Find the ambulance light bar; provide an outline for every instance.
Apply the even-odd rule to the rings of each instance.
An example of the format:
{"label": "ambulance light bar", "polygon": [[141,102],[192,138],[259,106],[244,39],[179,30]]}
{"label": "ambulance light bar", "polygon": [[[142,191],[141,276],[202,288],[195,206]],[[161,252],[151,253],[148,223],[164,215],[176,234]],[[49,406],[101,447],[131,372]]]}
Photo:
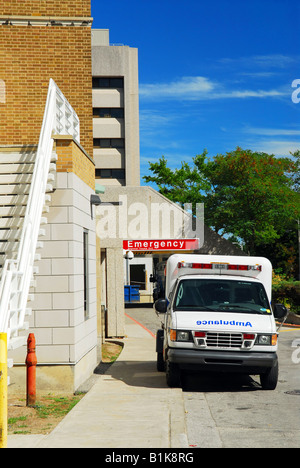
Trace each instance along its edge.
{"label": "ambulance light bar", "polygon": [[197,263],[179,262],[178,265],[178,269],[184,268],[201,269],[211,269],[209,270],[216,269],[230,270],[241,271],[250,271],[248,270],[257,271],[262,271],[262,266],[260,265],[241,265],[222,263]]}

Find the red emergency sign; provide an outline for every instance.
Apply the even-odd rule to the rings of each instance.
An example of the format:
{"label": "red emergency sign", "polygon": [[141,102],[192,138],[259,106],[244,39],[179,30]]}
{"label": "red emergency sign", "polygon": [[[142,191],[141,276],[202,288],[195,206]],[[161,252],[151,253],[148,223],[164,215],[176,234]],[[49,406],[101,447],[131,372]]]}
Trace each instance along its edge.
{"label": "red emergency sign", "polygon": [[200,243],[198,238],[192,239],[156,239],[134,240],[123,240],[123,249],[127,251],[174,251],[179,250],[177,251],[187,250],[187,251],[200,249],[199,248]]}

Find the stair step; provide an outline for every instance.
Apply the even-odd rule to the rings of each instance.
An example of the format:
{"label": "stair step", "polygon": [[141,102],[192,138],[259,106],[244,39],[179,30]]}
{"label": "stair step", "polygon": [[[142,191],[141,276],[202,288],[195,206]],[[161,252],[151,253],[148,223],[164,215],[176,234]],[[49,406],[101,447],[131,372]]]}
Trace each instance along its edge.
{"label": "stair step", "polygon": [[14,241],[10,242],[11,241],[3,242],[0,241],[0,253],[8,252],[11,251],[15,251],[17,250],[19,246],[19,242],[18,241]]}
{"label": "stair step", "polygon": [[[23,330],[28,330],[29,328],[29,322],[25,322],[24,320],[23,325],[22,331]],[[18,329],[13,329],[12,327],[11,332],[11,333],[15,333],[18,332]]]}
{"label": "stair step", "polygon": [[0,229],[7,228],[21,228],[23,225],[24,218],[0,218]]}
{"label": "stair step", "polygon": [[26,210],[26,206],[0,206],[0,217],[9,217],[13,216],[20,217],[24,217],[25,215]]}
{"label": "stair step", "polygon": [[9,163],[3,164],[0,158],[0,173],[3,174],[24,174],[24,173],[28,174],[33,173],[34,167],[34,163],[30,164],[26,163],[22,164],[13,164]]}
{"label": "stair step", "polygon": [[36,159],[36,149],[35,147],[35,151],[25,152],[17,152],[3,151],[3,147],[0,150],[0,155],[1,163],[4,164],[26,164],[34,163]]}
{"label": "stair step", "polygon": [[19,195],[1,195],[0,198],[0,206],[27,206],[28,199],[28,195],[21,194]]}
{"label": "stair step", "polygon": [[22,233],[20,229],[0,229],[0,242],[4,240],[10,241],[19,240],[21,236],[21,232]]}
{"label": "stair step", "polygon": [[2,185],[21,184],[30,184],[32,179],[32,174],[3,174],[5,175],[0,174],[0,184]]}
{"label": "stair step", "polygon": [[26,336],[18,336],[16,337],[11,337],[9,341],[9,345],[8,349],[11,350],[13,350],[25,345],[26,345],[27,340]]}
{"label": "stair step", "polygon": [[30,184],[26,184],[8,185],[4,185],[0,184],[0,195],[21,195],[19,194],[27,195],[29,194],[30,186]]}
{"label": "stair step", "polygon": [[[4,164],[26,164],[34,163],[36,159],[36,156],[37,146],[27,151],[19,151],[21,152],[5,150],[4,148],[0,148],[0,153],[1,163]],[[53,151],[51,158],[51,162],[56,162],[57,160],[57,154]]]}
{"label": "stair step", "polygon": [[[0,206],[0,218],[13,217],[24,217],[26,212],[27,207],[25,206]],[[48,213],[49,211],[49,206],[44,205],[43,209],[43,213]]]}
{"label": "stair step", "polygon": [[46,193],[52,193],[54,191],[54,187],[53,184],[47,184],[46,189]]}

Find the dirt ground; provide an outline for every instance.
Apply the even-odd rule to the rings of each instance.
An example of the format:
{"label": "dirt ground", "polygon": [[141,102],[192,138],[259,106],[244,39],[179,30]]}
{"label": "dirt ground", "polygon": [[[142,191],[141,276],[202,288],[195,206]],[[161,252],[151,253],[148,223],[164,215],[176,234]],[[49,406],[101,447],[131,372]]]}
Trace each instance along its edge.
{"label": "dirt ground", "polygon": [[[46,395],[37,395],[36,403],[34,407],[26,407],[26,394],[9,396],[8,399],[8,434],[46,434],[51,432],[66,415],[84,396],[84,394],[58,395],[50,393]],[[110,342],[106,342],[102,347],[102,363],[110,363],[115,361],[122,350],[120,343]]]}
{"label": "dirt ground", "polygon": [[26,396],[14,396],[8,398],[8,434],[49,434],[73,407],[85,395],[65,395],[61,396],[48,394],[50,395],[38,396],[34,407],[26,407]]}

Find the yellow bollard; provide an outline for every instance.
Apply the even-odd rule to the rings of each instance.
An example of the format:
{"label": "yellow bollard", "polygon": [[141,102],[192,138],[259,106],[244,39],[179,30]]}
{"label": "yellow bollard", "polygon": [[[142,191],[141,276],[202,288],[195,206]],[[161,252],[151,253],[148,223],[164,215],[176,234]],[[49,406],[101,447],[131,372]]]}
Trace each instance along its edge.
{"label": "yellow bollard", "polygon": [[0,333],[0,448],[7,448],[7,440],[8,418],[8,404],[7,395],[8,391],[7,378],[7,333]]}

